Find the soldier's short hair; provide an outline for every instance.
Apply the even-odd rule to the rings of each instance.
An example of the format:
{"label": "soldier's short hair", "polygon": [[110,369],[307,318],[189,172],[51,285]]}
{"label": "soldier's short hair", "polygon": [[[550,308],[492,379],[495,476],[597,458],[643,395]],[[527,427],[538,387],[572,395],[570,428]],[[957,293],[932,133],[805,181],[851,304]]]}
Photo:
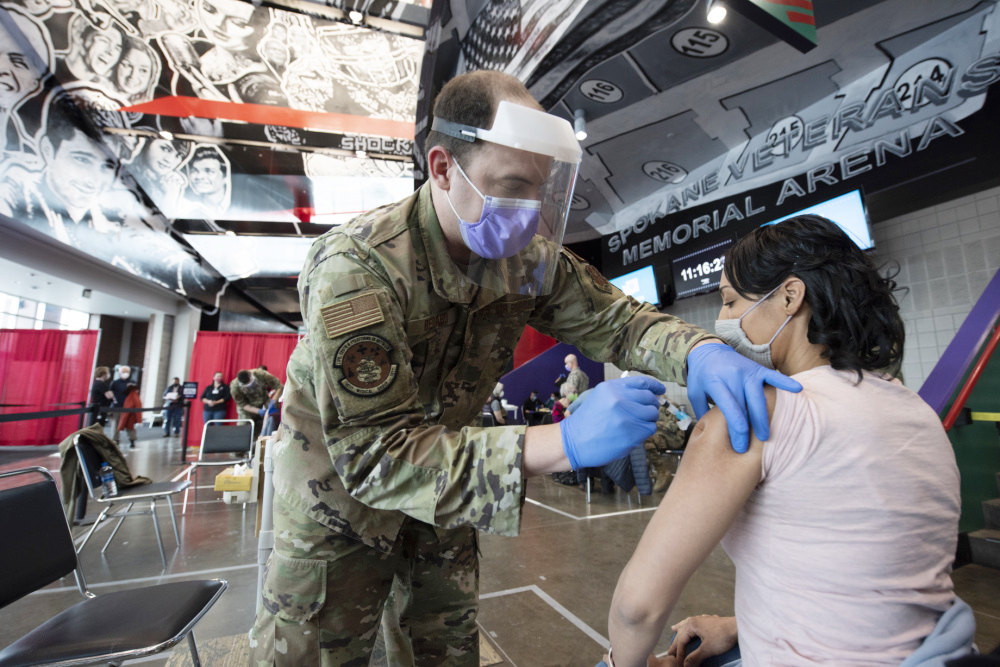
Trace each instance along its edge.
{"label": "soldier's short hair", "polygon": [[[498,71],[481,70],[463,74],[451,79],[439,92],[434,103],[433,117],[483,129],[491,128],[499,102],[503,100],[513,101],[541,109],[522,82],[515,77]],[[439,145],[448,150],[458,160],[481,148],[484,142],[477,140],[471,143],[431,130],[426,141],[426,151]]]}
{"label": "soldier's short hair", "polygon": [[237,379],[240,384],[245,385],[250,383],[251,379],[251,375],[249,371],[245,370],[240,370],[237,374]]}

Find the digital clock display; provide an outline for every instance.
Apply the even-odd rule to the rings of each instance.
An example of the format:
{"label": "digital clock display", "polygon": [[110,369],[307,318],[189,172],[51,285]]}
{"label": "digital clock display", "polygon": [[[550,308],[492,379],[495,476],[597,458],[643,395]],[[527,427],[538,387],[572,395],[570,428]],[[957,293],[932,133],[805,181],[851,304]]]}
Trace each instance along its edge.
{"label": "digital clock display", "polygon": [[674,259],[672,263],[672,270],[677,299],[714,290],[718,288],[724,265],[724,259],[726,251],[733,243],[734,239],[730,238],[682,257]]}

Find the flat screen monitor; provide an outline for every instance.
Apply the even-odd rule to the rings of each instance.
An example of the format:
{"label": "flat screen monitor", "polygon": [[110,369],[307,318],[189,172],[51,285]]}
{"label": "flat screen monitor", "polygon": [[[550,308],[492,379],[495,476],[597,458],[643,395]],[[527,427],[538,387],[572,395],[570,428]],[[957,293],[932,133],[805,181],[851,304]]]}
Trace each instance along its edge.
{"label": "flat screen monitor", "polygon": [[639,269],[615,278],[611,278],[610,282],[626,294],[641,302],[648,302],[658,307],[659,303],[658,291],[653,266],[648,265]]}
{"label": "flat screen monitor", "polygon": [[731,237],[707,247],[687,254],[672,260],[672,266],[673,282],[677,298],[682,298],[713,291],[718,288],[724,265],[725,253],[734,241]]}
{"label": "flat screen monitor", "polygon": [[869,221],[865,205],[860,190],[855,190],[764,224],[775,224],[792,217],[804,214],[814,214],[827,218],[841,227],[854,242],[863,250],[871,249],[874,245],[871,234]]}

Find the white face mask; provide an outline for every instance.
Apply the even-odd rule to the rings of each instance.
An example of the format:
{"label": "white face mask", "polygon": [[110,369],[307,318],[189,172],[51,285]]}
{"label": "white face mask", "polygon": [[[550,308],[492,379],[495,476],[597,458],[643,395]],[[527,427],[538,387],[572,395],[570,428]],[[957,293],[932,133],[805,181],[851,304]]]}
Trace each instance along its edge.
{"label": "white face mask", "polygon": [[715,327],[715,332],[717,336],[736,350],[740,354],[768,369],[774,369],[770,346],[791,319],[791,314],[783,323],[768,342],[764,344],[755,344],[750,341],[740,323],[742,319],[779,289],[780,285],[763,297],[737,319],[716,320]]}

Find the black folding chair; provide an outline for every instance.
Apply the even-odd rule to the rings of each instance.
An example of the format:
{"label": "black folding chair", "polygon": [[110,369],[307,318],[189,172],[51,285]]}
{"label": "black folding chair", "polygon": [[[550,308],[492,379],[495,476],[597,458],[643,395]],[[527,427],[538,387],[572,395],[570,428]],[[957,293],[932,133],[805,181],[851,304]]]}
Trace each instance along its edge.
{"label": "black folding chair", "polygon": [[19,475],[40,474],[45,480],[0,491],[0,568],[0,609],[73,572],[80,592],[86,599],[52,618],[0,651],[0,665],[7,667],[34,665],[62,666],[102,664],[120,666],[124,660],[143,657],[167,650],[186,638],[196,667],[201,665],[192,629],[229,586],[225,580],[199,580],[178,582],[109,593],[98,597],[88,589],[54,479],[44,467],[34,467],[0,473],[0,479]]}
{"label": "black folding chair", "polygon": [[[97,503],[106,505],[81,544],[78,551],[82,550],[103,520],[108,519],[120,518],[101,551],[105,552],[127,516],[151,514],[163,565],[166,569],[166,560],[156,512],[156,504],[158,500],[166,500],[173,528],[176,544],[180,546],[180,539],[176,524],[171,496],[184,490],[190,485],[190,481],[161,482],[118,489],[118,493],[111,497],[104,497],[99,473],[101,464],[100,457],[91,445],[77,433],[73,442],[90,497]],[[146,501],[150,502],[150,510],[131,511],[135,501]],[[128,504],[126,508],[114,510],[115,505]]]}
{"label": "black folding chair", "polygon": [[[253,421],[248,419],[237,419],[235,420],[210,420],[204,424],[198,460],[190,463],[186,478],[190,481],[192,475],[196,475],[198,468],[214,466],[232,466],[242,463],[249,463],[253,458]],[[233,454],[242,455],[242,459],[230,457],[214,460],[205,458],[206,454],[210,455],[223,454]],[[182,515],[186,512],[188,493],[186,489],[182,509]]]}

